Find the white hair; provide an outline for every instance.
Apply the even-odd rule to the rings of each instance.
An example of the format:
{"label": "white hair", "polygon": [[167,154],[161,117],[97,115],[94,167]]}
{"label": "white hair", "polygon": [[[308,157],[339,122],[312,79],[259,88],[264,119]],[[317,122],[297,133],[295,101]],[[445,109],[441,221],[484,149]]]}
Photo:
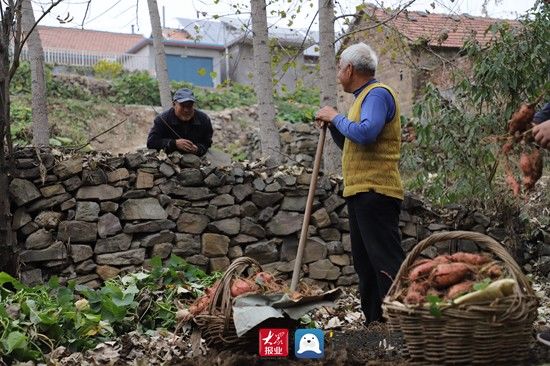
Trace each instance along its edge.
{"label": "white hair", "polygon": [[374,74],[378,63],[378,58],[376,54],[371,47],[364,43],[360,42],[352,45],[347,48],[341,53],[340,60],[340,65],[343,66],[352,65],[353,69],[359,72],[366,74]]}

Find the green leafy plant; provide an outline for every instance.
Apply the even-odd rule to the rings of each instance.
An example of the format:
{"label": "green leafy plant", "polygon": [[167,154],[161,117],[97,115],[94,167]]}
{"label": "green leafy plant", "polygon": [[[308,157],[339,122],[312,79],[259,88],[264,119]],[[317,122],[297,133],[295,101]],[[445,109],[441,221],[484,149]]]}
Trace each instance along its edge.
{"label": "green leafy plant", "polygon": [[174,328],[176,323],[175,314],[177,309],[176,300],[191,299],[202,294],[205,289],[221,277],[221,272],[208,276],[201,270],[187,263],[177,256],[171,256],[164,264],[158,256],[150,260],[151,270],[133,273],[107,281],[99,288],[95,290],[69,280],[68,286],[62,286],[56,277],[51,278],[46,284],[33,287],[27,287],[6,273],[0,272],[0,352],[5,362],[33,360],[41,361],[44,353],[49,352],[60,345],[68,347],[70,351],[79,351],[93,347],[97,344],[136,329],[144,331],[161,328]]}
{"label": "green leafy plant", "polygon": [[11,134],[13,141],[14,145],[19,146],[25,145],[29,143],[32,138],[31,126],[32,120],[32,111],[30,107],[24,104],[19,101],[14,100],[11,105],[10,113],[11,117]]}
{"label": "green leafy plant", "polygon": [[112,81],[112,88],[115,96],[111,98],[113,102],[123,104],[160,105],[160,97],[158,87],[158,81],[152,77],[145,71],[137,71],[129,73],[124,73]]}
{"label": "green leafy plant", "polygon": [[439,296],[435,295],[428,295],[426,298],[429,304],[430,310],[430,314],[436,317],[440,317],[442,314],[440,306],[442,300]]}
{"label": "green leafy plant", "polygon": [[473,289],[477,291],[480,290],[482,290],[488,287],[491,282],[491,280],[490,278],[486,278],[481,281],[476,283],[473,285]]}
{"label": "green leafy plant", "polygon": [[15,74],[10,84],[10,93],[14,94],[31,93],[31,80],[30,63],[27,61],[22,61]]}
{"label": "green leafy plant", "polygon": [[420,191],[434,201],[442,204],[467,199],[485,200],[492,195],[500,145],[491,141],[490,137],[504,134],[507,129],[507,122],[514,110],[524,101],[531,101],[550,90],[550,65],[547,61],[547,41],[550,37],[550,30],[547,25],[550,20],[549,4],[538,2],[523,18],[520,27],[514,28],[503,22],[495,23],[487,31],[493,38],[487,45],[481,45],[472,39],[466,42],[462,51],[471,61],[471,72],[455,71],[453,77],[455,84],[451,98],[444,96],[435,86],[427,84],[424,95],[415,104],[413,123],[417,137],[415,142],[404,147],[402,168],[406,172],[414,172],[415,178],[409,181],[409,188]]}
{"label": "green leafy plant", "polygon": [[192,84],[185,82],[172,82],[171,87],[173,91],[184,87],[192,89],[197,99],[197,106],[202,109],[211,110],[215,111],[230,108],[253,105],[256,101],[255,94],[251,86],[234,83],[222,83],[214,89],[210,89],[194,86]]}

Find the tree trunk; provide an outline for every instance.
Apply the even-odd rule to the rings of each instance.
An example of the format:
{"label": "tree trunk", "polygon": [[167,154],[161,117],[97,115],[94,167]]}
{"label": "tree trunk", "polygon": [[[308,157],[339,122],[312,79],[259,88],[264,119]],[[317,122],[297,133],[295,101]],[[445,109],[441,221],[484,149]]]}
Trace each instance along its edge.
{"label": "tree trunk", "polygon": [[266,10],[266,4],[265,0],[251,0],[252,25],[253,37],[253,52],[255,73],[254,78],[254,86],[258,100],[258,109],[260,129],[260,139],[262,156],[268,158],[269,164],[279,164],[281,161],[279,132],[275,120],[276,114],[273,95],[273,85],[270,52],[268,42],[268,34]]}
{"label": "tree trunk", "polygon": [[[320,102],[321,106],[330,106],[336,108],[337,104],[337,88],[336,77],[337,73],[334,43],[335,39],[334,24],[334,5],[333,0],[319,0],[319,17],[320,55],[319,59],[320,65]],[[338,174],[341,169],[341,152],[334,142],[331,135],[327,133],[327,140],[325,144],[324,157],[324,171],[328,174]]]}
{"label": "tree trunk", "polygon": [[[31,100],[32,116],[33,146],[49,146],[49,128],[47,108],[47,96],[44,72],[44,55],[42,46],[38,31],[36,29],[28,36],[27,44],[29,55],[31,71],[31,83],[32,98]],[[22,7],[22,14],[23,30],[26,34],[32,28],[35,23],[31,0],[23,0]]]}
{"label": "tree trunk", "polygon": [[1,26],[2,32],[0,42],[0,270],[15,275],[17,271],[17,260],[15,252],[14,236],[12,231],[11,222],[12,218],[9,199],[8,182],[8,171],[9,169],[8,158],[5,153],[11,151],[10,144],[11,140],[7,136],[10,132],[9,120],[10,108],[9,84],[10,78],[9,74],[10,64],[8,48],[10,44],[10,27],[6,26],[14,21],[10,13],[8,16],[7,11],[3,15]]}
{"label": "tree trunk", "polygon": [[166,56],[164,48],[162,31],[158,9],[157,0],[147,0],[149,11],[152,30],[153,44],[155,51],[155,61],[156,75],[159,85],[159,91],[161,100],[161,104],[164,109],[168,109],[172,104],[166,60]]}

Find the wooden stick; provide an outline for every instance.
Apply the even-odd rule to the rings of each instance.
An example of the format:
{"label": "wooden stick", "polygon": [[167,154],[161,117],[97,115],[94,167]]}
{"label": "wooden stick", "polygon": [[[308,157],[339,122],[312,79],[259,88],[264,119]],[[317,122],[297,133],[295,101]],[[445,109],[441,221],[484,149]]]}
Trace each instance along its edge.
{"label": "wooden stick", "polygon": [[314,164],[306,205],[303,223],[296,255],[290,290],[295,291],[297,286],[301,267],[303,254],[308,234],[309,223],[317,184],[317,180],[324,146],[327,125],[326,122],[321,130],[316,152]]}

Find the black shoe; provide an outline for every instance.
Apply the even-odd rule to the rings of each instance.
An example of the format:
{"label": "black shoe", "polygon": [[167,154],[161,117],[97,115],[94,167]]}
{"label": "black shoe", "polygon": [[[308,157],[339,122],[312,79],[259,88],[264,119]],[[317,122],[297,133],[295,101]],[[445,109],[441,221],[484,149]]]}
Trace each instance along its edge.
{"label": "black shoe", "polygon": [[550,346],[550,328],[543,330],[541,333],[537,334],[537,340],[542,343],[546,345],[546,346]]}

